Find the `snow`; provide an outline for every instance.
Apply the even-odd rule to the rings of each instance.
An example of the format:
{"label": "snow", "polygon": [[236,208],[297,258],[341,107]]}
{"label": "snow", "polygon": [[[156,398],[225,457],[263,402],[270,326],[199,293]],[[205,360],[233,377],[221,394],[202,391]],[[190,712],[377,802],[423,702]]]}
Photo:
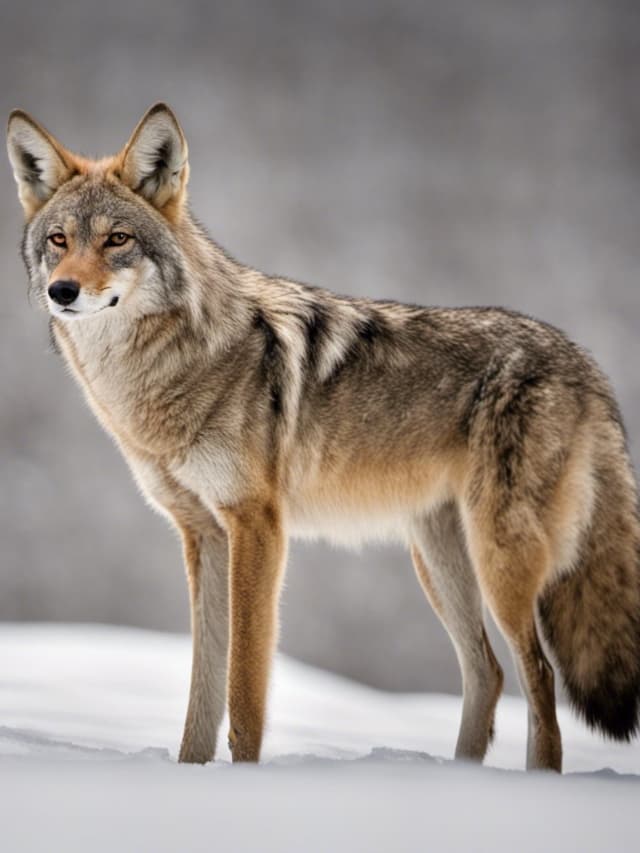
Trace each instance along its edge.
{"label": "snow", "polygon": [[385,694],[283,657],[276,661],[262,766],[231,766],[224,742],[217,762],[202,768],[175,763],[186,705],[190,662],[189,637],[102,626],[0,625],[0,811],[3,851],[161,851],[238,850],[290,851],[519,850],[638,850],[636,815],[640,801],[640,745],[609,744],[590,732],[561,707],[559,713],[565,751],[565,776],[523,772],[526,735],[526,707],[520,698],[504,696],[499,704],[496,741],[483,768],[451,762],[461,707],[459,696]]}

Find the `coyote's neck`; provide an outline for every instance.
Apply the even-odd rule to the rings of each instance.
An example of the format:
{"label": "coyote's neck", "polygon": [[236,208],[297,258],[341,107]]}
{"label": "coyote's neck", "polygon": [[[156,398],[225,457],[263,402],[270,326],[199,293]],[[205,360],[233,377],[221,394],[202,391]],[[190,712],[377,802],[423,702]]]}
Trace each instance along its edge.
{"label": "coyote's neck", "polygon": [[[139,314],[125,303],[89,318],[67,322],[54,320],[54,333],[63,355],[81,386],[92,409],[104,426],[124,443],[157,455],[172,454],[192,441],[212,403],[212,388],[219,387],[221,403],[229,380],[229,363],[235,353],[240,350],[256,313],[242,267],[195,232],[189,235],[194,242],[173,302],[163,311]],[[199,400],[207,397],[207,409],[199,410]]]}

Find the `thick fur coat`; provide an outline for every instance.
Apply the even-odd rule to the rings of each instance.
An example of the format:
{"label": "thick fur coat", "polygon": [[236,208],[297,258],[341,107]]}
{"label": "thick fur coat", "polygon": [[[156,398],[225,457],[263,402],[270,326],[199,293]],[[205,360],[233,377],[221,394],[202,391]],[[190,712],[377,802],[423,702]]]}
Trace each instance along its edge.
{"label": "thick fur coat", "polygon": [[640,533],[636,489],[619,412],[608,382],[590,357],[559,330],[517,313],[492,308],[442,309],[349,298],[255,271],[229,257],[190,215],[186,201],[188,162],[186,139],[171,110],[159,103],[146,114],[120,155],[92,162],[70,152],[22,111],[12,113],[9,124],[9,153],[27,220],[22,251],[36,299],[50,312],[54,339],[100,422],[120,446],[145,497],[174,522],[182,538],[192,601],[193,679],[180,759],[203,762],[214,756],[218,727],[228,700],[233,760],[258,760],[262,738],[269,667],[276,639],[278,598],[289,535],[322,536],[348,545],[372,538],[396,538],[408,545],[422,587],[452,637],[464,677],[464,708],[456,756],[483,760],[490,738],[503,676],[483,628],[482,605],[486,602],[513,650],[530,708],[527,766],[561,769],[561,744],[555,709],[553,673],[537,636],[540,623],[577,711],[607,735],[627,739],[637,730],[640,687]]}

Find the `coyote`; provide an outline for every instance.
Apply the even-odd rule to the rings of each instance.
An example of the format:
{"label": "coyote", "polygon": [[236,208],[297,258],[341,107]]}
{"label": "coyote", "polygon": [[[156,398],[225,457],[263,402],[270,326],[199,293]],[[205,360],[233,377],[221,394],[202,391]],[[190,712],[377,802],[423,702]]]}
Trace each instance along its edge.
{"label": "coyote", "polygon": [[191,688],[179,760],[210,762],[227,700],[230,720],[229,741],[234,761],[259,761],[269,672],[277,634],[277,611],[289,536],[321,536],[350,545],[368,538],[394,538],[408,545],[421,587],[452,638],[461,669],[465,696],[455,757],[482,761],[493,736],[494,713],[504,679],[482,623],[485,602],[511,647],[529,708],[527,767],[561,770],[562,752],[554,699],[554,675],[538,636],[541,629],[577,713],[607,736],[628,741],[638,730],[640,695],[640,529],[636,488],[621,417],[608,381],[588,354],[549,324],[500,308],[445,309],[346,297],[251,269],[227,255],[192,217],[187,204],[188,159],[186,138],[171,109],[158,103],[145,114],[119,155],[95,161],[73,154],[22,110],[10,113],[8,150],[26,220],[22,252],[36,299],[50,314],[53,337],[98,419],[119,446],[147,500],[174,523],[181,537],[190,595],[193,648]]}

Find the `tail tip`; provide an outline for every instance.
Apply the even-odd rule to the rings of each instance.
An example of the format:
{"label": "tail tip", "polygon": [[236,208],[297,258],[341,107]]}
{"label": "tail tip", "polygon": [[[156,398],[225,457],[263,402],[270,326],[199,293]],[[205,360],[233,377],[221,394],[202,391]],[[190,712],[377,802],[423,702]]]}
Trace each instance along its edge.
{"label": "tail tip", "polygon": [[600,732],[605,737],[618,741],[629,742],[640,732],[640,685],[634,684],[616,688],[609,683],[587,692],[573,684],[565,683],[572,706],[585,721],[589,727]]}

